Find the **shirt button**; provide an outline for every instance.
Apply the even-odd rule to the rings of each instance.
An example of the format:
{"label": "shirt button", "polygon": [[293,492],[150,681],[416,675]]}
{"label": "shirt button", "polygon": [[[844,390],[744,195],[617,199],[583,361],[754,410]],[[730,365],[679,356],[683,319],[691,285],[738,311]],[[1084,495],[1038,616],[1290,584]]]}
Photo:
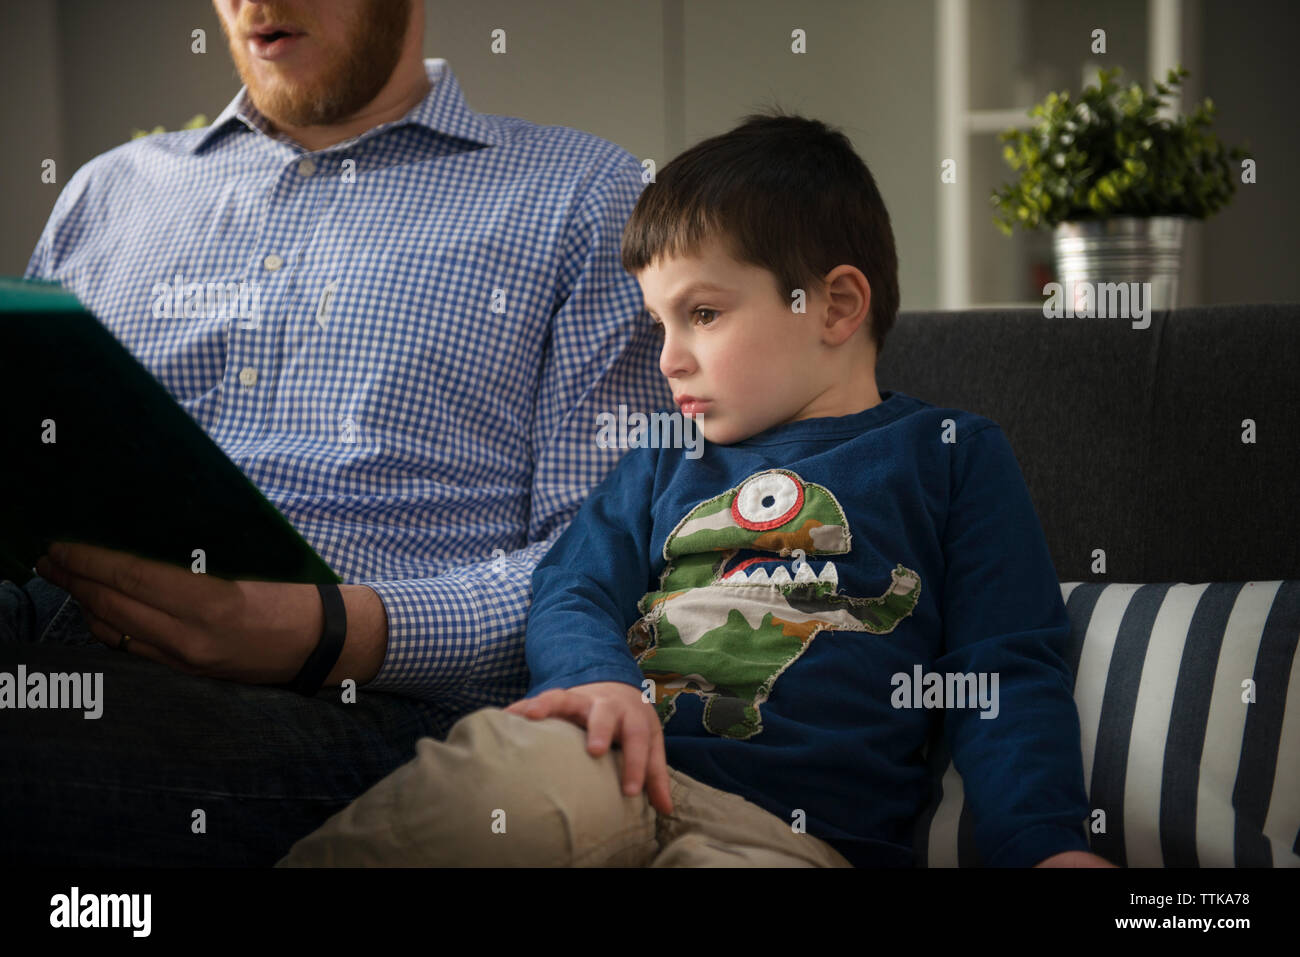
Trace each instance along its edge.
{"label": "shirt button", "polygon": [[281,268],[284,264],[284,260],[279,255],[271,254],[264,259],[264,266],[269,271],[275,271]]}
{"label": "shirt button", "polygon": [[299,161],[297,168],[298,174],[304,178],[312,176],[316,170],[316,165],[310,158]]}
{"label": "shirt button", "polygon": [[257,378],[257,373],[256,369],[250,366],[241,370],[239,377],[241,384],[250,388],[255,385]]}

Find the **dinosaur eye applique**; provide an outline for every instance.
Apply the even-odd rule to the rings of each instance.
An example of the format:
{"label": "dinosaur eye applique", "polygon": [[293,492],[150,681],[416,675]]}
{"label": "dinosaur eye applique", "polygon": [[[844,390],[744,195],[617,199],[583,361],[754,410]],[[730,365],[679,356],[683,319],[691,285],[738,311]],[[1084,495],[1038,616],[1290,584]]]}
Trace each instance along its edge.
{"label": "dinosaur eye applique", "polygon": [[794,518],[803,506],[804,492],[802,485],[782,472],[767,472],[753,477],[744,483],[736,493],[731,508],[732,516],[737,525],[748,530],[765,530],[782,526]]}

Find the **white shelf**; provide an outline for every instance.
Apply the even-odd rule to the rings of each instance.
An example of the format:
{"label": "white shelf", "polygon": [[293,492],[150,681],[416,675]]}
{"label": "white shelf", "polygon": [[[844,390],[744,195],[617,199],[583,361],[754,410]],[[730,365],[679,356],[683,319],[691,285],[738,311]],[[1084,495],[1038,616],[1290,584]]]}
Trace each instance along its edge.
{"label": "white shelf", "polygon": [[[936,181],[938,310],[1039,307],[1041,302],[972,303],[976,287],[972,251],[982,244],[989,220],[973,221],[971,158],[974,147],[983,150],[988,145],[974,138],[1012,128],[1031,129],[1036,121],[1025,108],[971,109],[970,70],[976,56],[1014,56],[1015,50],[971,50],[971,3],[967,0],[932,0],[935,6],[935,27],[938,161],[935,165]],[[1181,0],[1146,0],[1148,62],[1147,73],[1159,77],[1193,51],[1183,49]],[[999,16],[1014,18],[1028,0],[1018,0],[996,7]],[[992,35],[1007,37],[1007,44],[1014,46],[1020,34],[1010,28],[1014,21]],[[1023,100],[1030,93],[1019,83],[1008,99]],[[955,176],[945,178],[938,173],[946,169],[955,170]],[[985,289],[983,294],[997,294],[997,290]],[[1187,63],[1194,73],[1198,63]],[[1017,295],[1018,290],[1008,288],[1006,292]]]}

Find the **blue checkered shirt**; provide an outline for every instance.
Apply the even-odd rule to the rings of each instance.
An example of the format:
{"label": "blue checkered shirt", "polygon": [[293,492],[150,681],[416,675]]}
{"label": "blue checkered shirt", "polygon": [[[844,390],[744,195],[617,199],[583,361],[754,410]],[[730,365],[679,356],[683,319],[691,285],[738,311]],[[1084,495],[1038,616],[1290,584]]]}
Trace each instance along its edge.
{"label": "blue checkered shirt", "polygon": [[[455,714],[515,700],[528,690],[523,638],[533,568],[624,451],[597,445],[597,413],[672,408],[671,394],[657,367],[658,343],[636,284],[618,262],[622,229],[643,185],[634,156],[588,133],[471,111],[446,61],[425,60],[432,89],[407,116],[315,153],[269,130],[243,89],[208,129],[159,134],[125,144],[90,161],[62,188],[26,274],[60,281],[77,296],[158,379],[345,581],[369,585],[382,599],[389,620],[386,658],[370,688],[438,702]],[[244,283],[258,309],[215,308],[182,318],[180,289],[191,283]],[[172,318],[159,304],[168,285],[177,292]]]}

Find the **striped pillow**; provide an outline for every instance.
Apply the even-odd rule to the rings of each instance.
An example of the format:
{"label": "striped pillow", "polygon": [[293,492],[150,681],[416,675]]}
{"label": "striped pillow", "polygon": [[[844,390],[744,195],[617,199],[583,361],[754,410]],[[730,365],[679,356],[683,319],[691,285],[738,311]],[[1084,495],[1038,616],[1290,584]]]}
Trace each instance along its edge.
{"label": "striped pillow", "polygon": [[[1068,660],[1076,676],[1074,695],[1081,723],[1084,778],[1092,808],[1105,810],[1106,832],[1089,835],[1093,851],[1118,865],[1150,867],[1300,867],[1300,658],[1296,653],[1300,627],[1300,580],[1238,583],[1168,584],[1065,583],[1061,586],[1072,628]],[[939,735],[928,748],[936,799],[918,823],[916,849],[921,866],[979,866],[969,812],[964,803],[960,778]],[[1253,681],[1253,704],[1242,701]]]}

